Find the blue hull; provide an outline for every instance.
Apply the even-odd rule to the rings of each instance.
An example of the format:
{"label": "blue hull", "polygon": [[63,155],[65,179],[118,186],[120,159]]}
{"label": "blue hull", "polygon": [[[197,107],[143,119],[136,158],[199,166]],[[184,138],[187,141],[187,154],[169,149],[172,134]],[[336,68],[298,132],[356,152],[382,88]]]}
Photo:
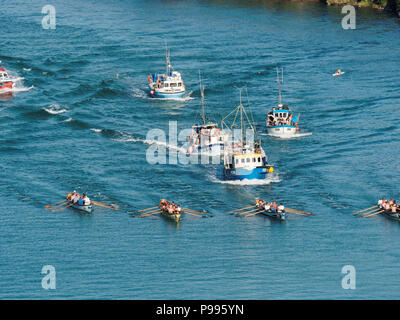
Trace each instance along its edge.
{"label": "blue hull", "polygon": [[170,94],[168,94],[156,92],[153,94],[150,93],[150,96],[153,98],[160,98],[164,99],[173,98],[182,98],[185,94],[187,92],[183,91],[185,92]]}
{"label": "blue hull", "polygon": [[268,169],[264,167],[265,168],[255,168],[250,170],[246,169],[237,169],[239,170],[232,169],[228,169],[224,168],[224,179],[227,180],[252,180],[259,179],[257,180],[265,179],[266,175],[267,173],[268,175]]}

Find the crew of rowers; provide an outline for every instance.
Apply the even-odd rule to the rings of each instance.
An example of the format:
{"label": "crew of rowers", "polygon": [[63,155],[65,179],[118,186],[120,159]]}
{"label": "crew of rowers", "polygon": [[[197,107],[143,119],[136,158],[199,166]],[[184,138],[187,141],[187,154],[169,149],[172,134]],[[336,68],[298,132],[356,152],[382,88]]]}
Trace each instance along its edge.
{"label": "crew of rowers", "polygon": [[270,202],[270,203],[263,200],[256,199],[255,203],[258,208],[265,211],[273,213],[285,213],[285,208],[283,204],[281,202],[279,205],[275,202],[277,201]]}
{"label": "crew of rowers", "polygon": [[165,212],[166,211],[171,215],[177,214],[181,214],[182,209],[179,205],[174,203],[175,202],[168,202],[167,200],[163,199],[162,199],[159,205],[160,209]]}
{"label": "crew of rowers", "polygon": [[73,193],[68,193],[67,196],[67,200],[73,204],[83,206],[87,206],[91,205],[91,201],[88,196],[83,193],[82,195],[81,195],[74,190]]}
{"label": "crew of rowers", "polygon": [[396,201],[392,199],[388,200],[384,198],[379,200],[378,201],[378,206],[386,211],[391,211],[391,213],[397,213],[398,209],[399,211],[399,206],[396,202]]}

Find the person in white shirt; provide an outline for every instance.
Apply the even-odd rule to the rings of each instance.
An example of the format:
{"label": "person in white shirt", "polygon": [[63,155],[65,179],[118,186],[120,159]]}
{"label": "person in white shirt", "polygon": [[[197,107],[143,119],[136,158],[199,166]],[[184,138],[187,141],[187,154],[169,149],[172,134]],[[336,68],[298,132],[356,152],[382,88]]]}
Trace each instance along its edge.
{"label": "person in white shirt", "polygon": [[83,194],[82,197],[83,203],[85,206],[89,206],[91,203],[90,199],[88,199],[90,198],[86,196],[88,195]]}
{"label": "person in white shirt", "polygon": [[267,202],[264,206],[265,211],[269,211],[271,207],[269,203]]}
{"label": "person in white shirt", "polygon": [[282,203],[278,206],[278,212],[284,212],[285,208]]}

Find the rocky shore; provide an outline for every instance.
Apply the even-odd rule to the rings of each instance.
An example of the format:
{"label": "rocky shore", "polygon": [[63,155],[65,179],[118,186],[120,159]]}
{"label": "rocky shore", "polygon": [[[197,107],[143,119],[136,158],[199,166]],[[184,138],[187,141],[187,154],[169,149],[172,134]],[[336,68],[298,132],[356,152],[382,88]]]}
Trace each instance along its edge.
{"label": "rocky shore", "polygon": [[372,7],[380,10],[384,10],[389,11],[395,13],[400,17],[400,0],[320,0],[323,2],[327,4],[328,5],[344,5],[349,4],[358,7]]}

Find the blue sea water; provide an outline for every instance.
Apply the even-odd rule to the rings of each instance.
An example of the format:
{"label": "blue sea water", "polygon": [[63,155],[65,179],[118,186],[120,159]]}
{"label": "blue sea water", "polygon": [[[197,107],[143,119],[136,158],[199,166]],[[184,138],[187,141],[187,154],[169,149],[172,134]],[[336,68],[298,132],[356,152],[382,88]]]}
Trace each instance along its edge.
{"label": "blue sea water", "polygon": [[[285,3],[270,1],[164,1],[160,0],[70,1],[52,0],[57,14],[56,30],[42,29],[42,8],[48,1],[16,0],[2,3],[2,26],[0,54],[4,67],[25,78],[23,86],[31,89],[0,100],[0,299],[387,299],[400,298],[399,261],[399,224],[384,217],[355,218],[352,211],[372,206],[378,197],[399,197],[398,151],[400,146],[400,73],[399,68],[400,28],[398,20],[384,13],[367,9],[357,10],[357,30],[342,30],[340,7],[327,7],[317,3]],[[217,166],[182,164],[149,165],[146,160],[146,151],[152,143],[145,138],[150,129],[168,130],[169,121],[177,121],[179,129],[189,128],[199,117],[198,69],[203,73],[208,113],[218,121],[236,106],[239,98],[237,87],[247,87],[249,100],[264,148],[276,170],[276,179],[269,184],[245,185],[221,183]],[[267,110],[277,103],[276,65],[284,68],[283,100],[301,115],[302,125],[314,135],[295,140],[280,140],[267,136],[264,127]],[[164,41],[168,41],[173,66],[183,75],[190,97],[181,101],[150,100],[146,95],[147,73],[164,70]],[[281,201],[290,207],[312,211],[315,217],[290,216],[284,224],[262,216],[240,218],[227,214],[228,210],[250,205],[256,197]],[[186,215],[177,226],[158,216],[134,219],[125,211],[155,206],[162,197],[196,210],[203,209],[211,213],[209,219]],[[98,207],[92,215],[83,215],[69,208],[55,214],[43,206],[60,200],[71,189],[87,192],[93,200],[118,204],[122,211],[113,211]],[[44,290],[41,285],[43,265],[53,265],[56,269],[56,290]],[[353,265],[356,269],[356,290],[344,290],[341,285],[343,265]],[[331,75],[338,67],[347,73],[336,79]]]}

